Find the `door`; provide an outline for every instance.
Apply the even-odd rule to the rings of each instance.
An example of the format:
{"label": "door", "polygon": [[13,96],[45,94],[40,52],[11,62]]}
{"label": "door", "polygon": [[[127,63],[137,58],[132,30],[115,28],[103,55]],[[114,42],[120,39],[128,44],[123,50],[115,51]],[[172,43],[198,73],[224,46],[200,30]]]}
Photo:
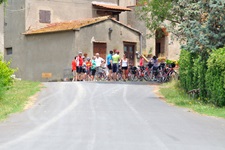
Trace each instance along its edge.
{"label": "door", "polygon": [[94,54],[99,53],[100,57],[103,57],[101,58],[106,59],[106,43],[94,43],[93,48],[93,55],[96,55]]}
{"label": "door", "polygon": [[158,57],[161,52],[161,43],[156,43],[156,52],[155,53],[157,57]]}
{"label": "door", "polygon": [[129,59],[129,63],[133,64],[134,66],[135,62],[134,64],[135,60],[135,44],[133,43],[124,43],[124,55],[125,53],[128,59]]}

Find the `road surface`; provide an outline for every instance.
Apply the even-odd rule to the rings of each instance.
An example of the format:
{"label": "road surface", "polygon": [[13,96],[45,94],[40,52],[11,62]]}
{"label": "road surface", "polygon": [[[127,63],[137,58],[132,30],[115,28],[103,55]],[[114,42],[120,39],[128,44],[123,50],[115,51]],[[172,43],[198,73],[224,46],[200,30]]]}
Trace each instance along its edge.
{"label": "road surface", "polygon": [[188,111],[188,109],[172,106],[159,99],[154,93],[154,86],[142,83],[131,83],[119,82],[115,83],[111,82],[55,82],[44,83],[45,86],[39,94],[36,101],[32,107],[24,112],[12,115],[6,120],[0,123],[0,150],[225,150],[225,120],[219,118],[204,116]]}

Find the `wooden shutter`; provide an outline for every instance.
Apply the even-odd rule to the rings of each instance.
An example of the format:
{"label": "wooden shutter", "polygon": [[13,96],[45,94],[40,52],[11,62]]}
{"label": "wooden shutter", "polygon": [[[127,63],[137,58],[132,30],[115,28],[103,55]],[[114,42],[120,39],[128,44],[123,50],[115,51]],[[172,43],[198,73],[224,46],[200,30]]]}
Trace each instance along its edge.
{"label": "wooden shutter", "polygon": [[42,23],[51,23],[51,12],[47,10],[39,10],[39,22]]}

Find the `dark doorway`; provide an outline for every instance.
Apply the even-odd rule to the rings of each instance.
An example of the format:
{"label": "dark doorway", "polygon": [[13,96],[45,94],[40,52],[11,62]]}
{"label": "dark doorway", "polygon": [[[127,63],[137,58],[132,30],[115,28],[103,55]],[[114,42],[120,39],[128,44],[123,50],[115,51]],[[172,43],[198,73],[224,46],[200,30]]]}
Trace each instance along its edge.
{"label": "dark doorway", "polygon": [[103,57],[101,58],[106,59],[106,43],[94,43],[93,48],[93,55],[96,55],[94,54],[99,53],[100,57]]}
{"label": "dark doorway", "polygon": [[157,57],[160,56],[164,56],[165,54],[165,45],[166,47],[165,43],[166,37],[168,33],[167,33],[165,28],[160,28],[156,30],[155,39],[155,54]]}
{"label": "dark doorway", "polygon": [[161,52],[160,49],[161,51],[161,44],[160,43],[156,43],[156,52],[155,53],[157,57]]}

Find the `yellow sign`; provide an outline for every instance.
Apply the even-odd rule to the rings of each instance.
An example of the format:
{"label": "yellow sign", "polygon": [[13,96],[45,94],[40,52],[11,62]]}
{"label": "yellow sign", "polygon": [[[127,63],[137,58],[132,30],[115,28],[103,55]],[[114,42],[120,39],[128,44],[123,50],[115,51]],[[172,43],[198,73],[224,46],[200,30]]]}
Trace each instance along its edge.
{"label": "yellow sign", "polygon": [[42,78],[51,78],[52,77],[52,73],[42,73]]}

